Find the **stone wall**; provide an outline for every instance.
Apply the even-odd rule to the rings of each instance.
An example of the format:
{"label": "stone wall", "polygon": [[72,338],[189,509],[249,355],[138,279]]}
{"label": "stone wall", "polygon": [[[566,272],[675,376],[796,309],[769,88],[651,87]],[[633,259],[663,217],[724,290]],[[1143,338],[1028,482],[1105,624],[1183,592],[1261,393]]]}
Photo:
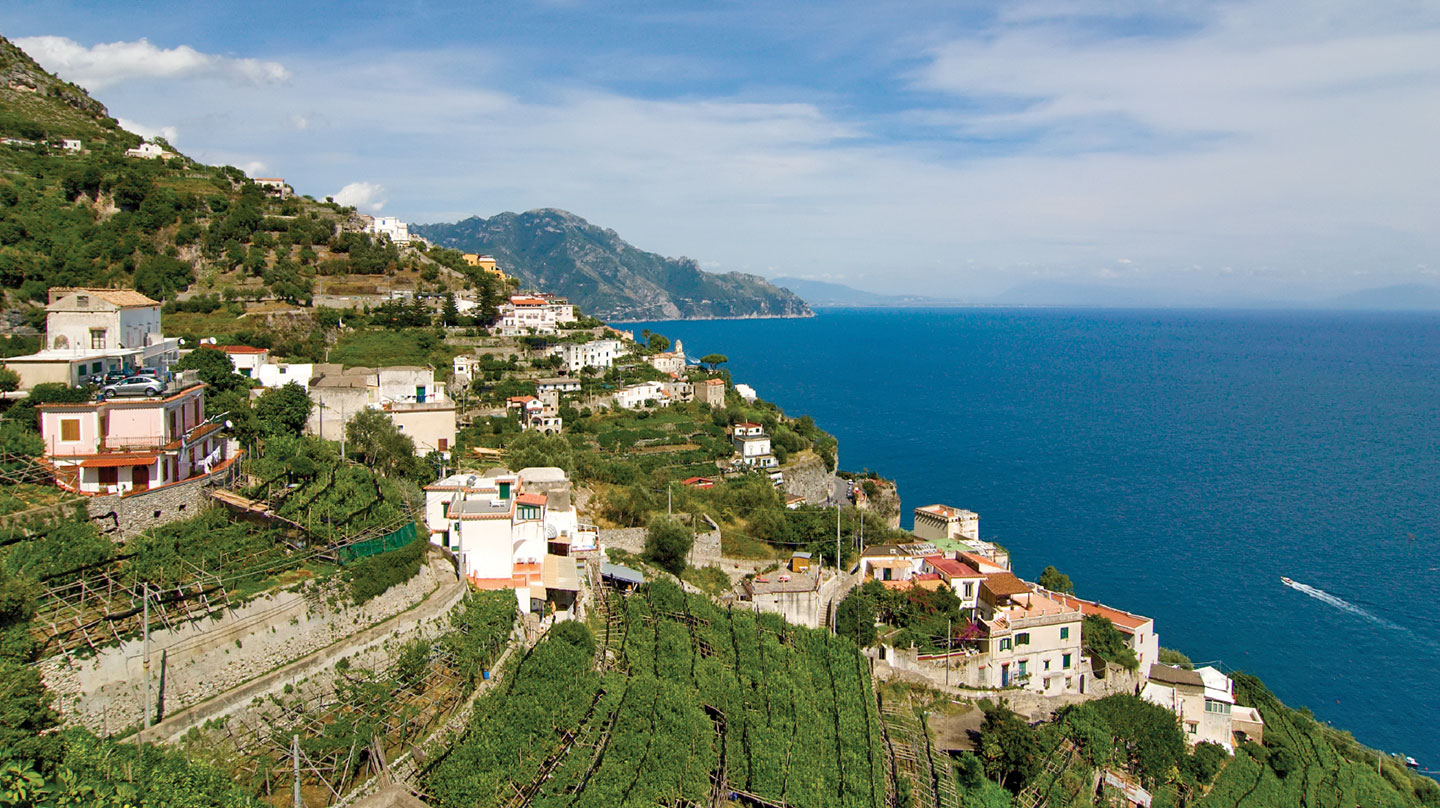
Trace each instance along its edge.
{"label": "stone wall", "polygon": [[[599,529],[598,538],[601,545],[606,548],[617,548],[637,555],[643,553],[646,529],[641,527],[614,529]],[[697,531],[690,559],[691,564],[697,567],[720,563],[721,559],[721,543],[720,532],[714,528],[707,531]],[[700,524],[707,527],[708,521]]]}
{"label": "stone wall", "polygon": [[[412,578],[357,607],[349,604],[341,583],[333,580],[316,592],[279,591],[266,595],[217,617],[151,633],[151,695],[160,695],[159,684],[164,674],[163,707],[166,715],[199,703],[405,611],[424,599],[444,581],[455,579],[448,563],[435,559]],[[82,724],[103,735],[142,721],[145,689],[143,641],[134,639],[90,657],[56,656],[40,663],[43,680],[56,694],[55,705],[69,723]]]}
{"label": "stone wall", "polygon": [[147,530],[173,521],[192,517],[204,509],[209,501],[206,485],[214,478],[224,477],[226,470],[209,477],[197,478],[128,495],[101,495],[88,498],[87,509],[90,516],[104,530],[114,529],[111,538],[117,542],[139,534]]}

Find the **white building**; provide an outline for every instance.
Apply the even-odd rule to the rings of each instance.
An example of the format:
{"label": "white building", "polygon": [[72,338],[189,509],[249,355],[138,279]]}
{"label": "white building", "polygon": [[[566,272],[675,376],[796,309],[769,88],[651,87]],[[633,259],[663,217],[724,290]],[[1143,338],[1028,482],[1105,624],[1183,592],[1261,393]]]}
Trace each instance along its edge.
{"label": "white building", "polygon": [[60,144],[62,149],[67,152],[77,153],[83,151],[83,144],[81,140],[77,139],[61,139]]}
{"label": "white building", "polygon": [[616,407],[628,409],[634,409],[650,405],[664,405],[669,404],[669,397],[661,383],[652,381],[628,386],[619,390],[613,395],[612,400]]}
{"label": "white building", "polygon": [[732,442],[740,464],[751,467],[768,468],[778,466],[778,462],[772,454],[770,437],[765,433],[762,425],[751,422],[742,422],[732,428]]}
{"label": "white building", "polygon": [[561,343],[551,350],[559,356],[566,367],[573,372],[588,368],[610,368],[616,359],[626,352],[622,341],[610,339],[603,339],[580,343]]}
{"label": "white building", "polygon": [[676,340],[672,351],[664,352],[649,356],[646,361],[661,373],[681,375],[685,370],[686,364],[682,341]]}
{"label": "white building", "polygon": [[540,611],[548,601],[559,611],[572,610],[579,587],[578,562],[573,553],[596,549],[596,528],[580,522],[570,499],[569,484],[562,471],[555,468],[527,468],[516,473],[497,468],[482,475],[456,474],[426,487],[426,520],[432,542],[449,548],[459,559],[463,575],[473,587],[484,590],[514,590],[521,612]]}
{"label": "white building", "polygon": [[287,198],[293,196],[294,192],[291,186],[287,184],[283,178],[256,178],[252,181],[257,185],[267,190],[267,192],[278,196],[282,198]]}
{"label": "white building", "polygon": [[748,403],[753,403],[758,397],[757,393],[753,387],[743,383],[737,383],[733,386],[737,394]]}
{"label": "white building", "polygon": [[560,324],[575,322],[574,306],[561,299],[530,295],[516,295],[500,306],[498,328],[502,336],[521,336],[531,334],[555,334]]}
{"label": "white building", "polygon": [[174,157],[174,154],[165,150],[157,144],[147,141],[137,147],[125,150],[125,156],[130,157],[149,159],[158,159]]}
{"label": "white building", "polygon": [[989,657],[978,686],[992,688],[1019,686],[1048,695],[1084,692],[1086,669],[1081,665],[1082,649],[1081,633],[1083,614],[1078,609],[1039,593],[1009,572],[987,574],[982,581],[978,612],[985,635],[981,648]]}
{"label": "white building", "polygon": [[337,364],[314,364],[308,390],[313,406],[307,427],[308,432],[335,441],[340,440],[350,419],[366,408],[386,411],[398,429],[414,441],[417,453],[422,455],[432,451],[448,453],[455,443],[457,430],[454,405],[446,397],[443,386],[435,381],[433,370],[426,367],[403,366],[374,369],[361,367],[344,368]]}
{"label": "white building", "polygon": [[259,348],[246,345],[214,345],[209,348],[221,351],[229,357],[236,372],[246,377],[259,380],[259,370],[269,363],[268,349]]}
{"label": "white building", "polygon": [[398,245],[408,244],[415,241],[408,229],[408,224],[395,217],[367,217],[365,232],[373,235],[386,237],[392,242]]}
{"label": "white building", "polygon": [[1233,681],[1223,673],[1211,666],[1190,670],[1156,664],[1148,669],[1148,679],[1140,694],[1141,698],[1172,711],[1180,723],[1190,745],[1205,742],[1216,743],[1233,753],[1235,730],[1243,730],[1247,738],[1259,741],[1263,738],[1263,721],[1255,709],[1236,704]]}
{"label": "white building", "polygon": [[914,534],[927,540],[942,540],[964,538],[978,541],[980,537],[978,527],[979,515],[972,511],[939,504],[917,507],[914,511]]}
{"label": "white building", "polygon": [[562,393],[571,393],[580,391],[582,385],[578,379],[566,377],[536,379],[537,390],[541,395],[551,391]]}
{"label": "white building", "polygon": [[258,380],[261,385],[267,388],[278,388],[290,383],[295,383],[308,391],[310,381],[314,375],[314,364],[308,363],[270,363],[266,362],[257,369],[254,378]]}

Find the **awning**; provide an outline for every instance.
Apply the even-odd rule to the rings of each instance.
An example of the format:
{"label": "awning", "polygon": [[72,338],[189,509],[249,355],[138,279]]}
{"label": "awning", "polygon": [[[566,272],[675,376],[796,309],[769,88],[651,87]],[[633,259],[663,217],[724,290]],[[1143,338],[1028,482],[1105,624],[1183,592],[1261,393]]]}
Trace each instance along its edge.
{"label": "awning", "polygon": [[157,459],[157,455],[151,454],[147,455],[141,454],[126,454],[87,459],[79,465],[83,468],[107,468],[114,467],[147,466],[154,464]]}
{"label": "awning", "polygon": [[579,580],[575,558],[547,554],[544,561],[543,576],[543,583],[547,590],[552,589],[570,591],[579,591]]}
{"label": "awning", "polygon": [[628,567],[607,562],[602,565],[601,570],[602,577],[637,585],[645,582],[645,576],[640,572]]}

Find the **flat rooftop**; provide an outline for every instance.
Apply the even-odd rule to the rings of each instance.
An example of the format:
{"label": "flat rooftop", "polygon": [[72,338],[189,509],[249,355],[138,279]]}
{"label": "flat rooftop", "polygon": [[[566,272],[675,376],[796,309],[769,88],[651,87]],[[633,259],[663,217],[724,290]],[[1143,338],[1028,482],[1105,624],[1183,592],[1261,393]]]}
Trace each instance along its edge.
{"label": "flat rooftop", "polygon": [[802,573],[796,573],[784,569],[757,576],[753,579],[746,581],[745,588],[752,596],[779,593],[792,593],[813,591],[817,588],[819,580],[819,568],[814,568]]}

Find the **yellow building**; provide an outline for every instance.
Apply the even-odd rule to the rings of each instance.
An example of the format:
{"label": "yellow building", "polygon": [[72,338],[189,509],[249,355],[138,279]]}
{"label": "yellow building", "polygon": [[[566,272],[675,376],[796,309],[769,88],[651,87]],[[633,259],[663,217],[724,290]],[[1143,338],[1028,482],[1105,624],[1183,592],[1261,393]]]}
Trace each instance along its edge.
{"label": "yellow building", "polygon": [[503,280],[507,277],[498,267],[495,258],[491,256],[471,253],[464,253],[461,258],[470,266],[477,267],[487,273]]}

